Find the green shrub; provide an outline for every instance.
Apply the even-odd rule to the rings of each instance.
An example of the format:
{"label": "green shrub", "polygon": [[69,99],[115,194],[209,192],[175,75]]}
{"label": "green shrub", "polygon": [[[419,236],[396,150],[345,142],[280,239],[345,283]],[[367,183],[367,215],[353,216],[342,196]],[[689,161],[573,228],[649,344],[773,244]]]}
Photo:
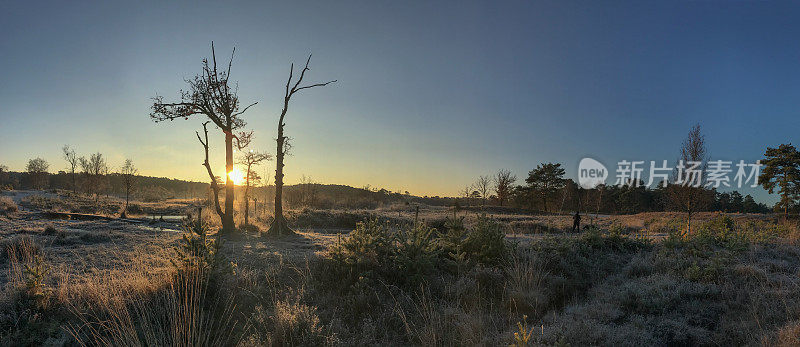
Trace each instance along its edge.
{"label": "green shrub", "polygon": [[581,238],[582,243],[581,246],[593,249],[628,251],[636,250],[649,245],[649,239],[638,237],[631,238],[623,235],[620,228],[613,229],[605,234],[599,227],[590,225],[584,228],[584,232]]}
{"label": "green shrub", "polygon": [[422,224],[417,224],[398,233],[395,260],[395,265],[397,269],[397,274],[401,276],[400,282],[409,285],[415,285],[419,283],[423,280],[425,275],[430,274],[436,266],[439,252],[439,250],[433,236],[434,229],[428,227]]}
{"label": "green shrub", "polygon": [[463,226],[463,221],[455,217],[447,222],[448,230],[441,232],[422,223],[408,226],[393,226],[375,219],[360,222],[348,238],[331,248],[330,255],[341,275],[349,279],[349,283],[370,283],[378,279],[403,286],[415,286],[424,280],[426,276],[437,271],[458,272],[469,264],[480,264],[492,266],[503,266],[510,257],[511,247],[507,241],[501,224],[482,215],[473,231],[467,231]]}
{"label": "green shrub", "polygon": [[477,261],[477,262],[490,265],[502,265],[507,261],[510,255],[510,246],[505,237],[505,231],[503,225],[492,219],[483,215],[478,217],[477,222],[473,230],[468,233],[463,243],[462,249],[468,259]]}
{"label": "green shrub", "polygon": [[375,272],[382,272],[391,273],[390,263],[395,251],[396,236],[390,225],[380,222],[376,219],[372,219],[357,223],[356,228],[347,239],[332,247],[330,254],[334,262],[346,270],[346,274],[350,279],[358,281],[368,279]]}
{"label": "green shrub", "polygon": [[708,221],[698,225],[689,236],[688,239],[705,247],[721,247],[735,251],[742,251],[748,248],[751,243],[762,243],[771,241],[780,236],[786,234],[786,230],[782,230],[781,226],[771,223],[765,223],[757,221],[750,221],[739,224],[732,218],[726,215],[718,215]]}
{"label": "green shrub", "polygon": [[180,273],[185,273],[195,271],[205,274],[217,274],[225,272],[232,272],[234,265],[223,256],[220,251],[222,242],[219,238],[215,240],[208,237],[208,232],[210,228],[207,223],[201,221],[196,223],[189,223],[183,226],[184,232],[181,244],[175,248],[179,259],[176,263],[173,259],[172,263]]}
{"label": "green shrub", "polygon": [[34,303],[36,307],[42,309],[46,308],[50,297],[51,289],[47,287],[45,281],[46,277],[50,270],[49,265],[45,263],[40,255],[36,255],[30,264],[24,264],[24,268],[23,272],[25,279],[26,296]]}

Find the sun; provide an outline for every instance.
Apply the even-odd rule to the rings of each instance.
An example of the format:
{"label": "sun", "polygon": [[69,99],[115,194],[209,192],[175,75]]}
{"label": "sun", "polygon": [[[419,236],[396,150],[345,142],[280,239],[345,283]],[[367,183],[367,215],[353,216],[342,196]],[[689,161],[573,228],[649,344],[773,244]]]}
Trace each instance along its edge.
{"label": "sun", "polygon": [[245,180],[244,173],[237,168],[234,167],[232,171],[228,172],[228,177],[233,181],[234,185],[241,185],[245,183]]}

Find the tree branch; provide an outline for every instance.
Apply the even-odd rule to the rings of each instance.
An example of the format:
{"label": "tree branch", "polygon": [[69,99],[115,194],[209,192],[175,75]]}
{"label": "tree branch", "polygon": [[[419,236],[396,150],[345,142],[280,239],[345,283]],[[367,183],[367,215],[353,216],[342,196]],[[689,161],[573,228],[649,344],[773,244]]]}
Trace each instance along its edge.
{"label": "tree branch", "polygon": [[217,213],[221,218],[224,214],[219,202],[219,194],[220,188],[217,183],[216,177],[213,172],[209,163],[209,143],[208,136],[207,125],[210,121],[203,122],[203,126],[205,141],[200,137],[199,132],[196,131],[196,135],[199,141],[204,147],[205,158],[203,164],[207,170],[208,173],[211,180],[211,187],[213,192],[214,198],[214,206]]}

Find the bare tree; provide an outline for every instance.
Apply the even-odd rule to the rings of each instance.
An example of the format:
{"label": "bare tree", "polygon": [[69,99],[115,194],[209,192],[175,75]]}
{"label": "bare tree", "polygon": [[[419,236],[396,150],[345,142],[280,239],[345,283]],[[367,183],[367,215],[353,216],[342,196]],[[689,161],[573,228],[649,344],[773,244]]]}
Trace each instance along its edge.
{"label": "bare tree", "polygon": [[121,215],[124,219],[128,210],[130,196],[135,191],[135,185],[136,177],[138,174],[138,169],[136,169],[131,159],[126,159],[124,164],[120,171],[120,175],[122,176],[123,183],[125,190],[126,196],[124,208]]}
{"label": "bare tree", "polygon": [[274,220],[267,233],[273,235],[279,235],[292,234],[293,232],[288,226],[286,221],[282,213],[282,193],[283,181],[284,157],[290,148],[288,138],[284,134],[284,129],[285,125],[284,121],[291,98],[296,93],[304,89],[324,86],[337,81],[334,80],[322,83],[312,84],[301,86],[305,73],[310,70],[308,66],[310,62],[311,56],[310,54],[305,65],[302,70],[298,79],[293,84],[293,78],[294,68],[292,63],[290,69],[290,73],[285,87],[284,102],[277,128],[278,134],[276,141],[277,145],[276,154],[275,187],[275,205]]}
{"label": "bare tree", "polygon": [[[241,117],[255,102],[241,109],[236,86],[232,87],[229,83],[229,79],[233,56],[232,54],[226,71],[218,71],[213,42],[212,43],[212,63],[207,59],[203,59],[203,72],[187,82],[189,86],[189,91],[181,91],[181,102],[166,103],[161,95],[154,97],[150,117],[157,122],[178,119],[187,119],[195,115],[207,118],[223,132],[225,139],[226,165],[225,196],[225,210],[220,209],[218,199],[215,205],[216,210],[222,221],[222,233],[231,233],[236,229],[233,218],[234,210],[234,184],[230,176],[234,166],[233,143],[235,138],[239,149],[246,147],[253,132],[240,132],[234,135],[234,132],[243,129],[246,123]],[[196,134],[207,153],[209,144],[207,134],[207,122],[203,123],[205,135],[205,142]],[[208,163],[207,154],[204,164],[215,187],[215,177]],[[216,199],[218,197],[218,189],[214,187]]]}
{"label": "bare tree", "polygon": [[512,174],[509,170],[503,169],[500,169],[494,178],[494,186],[496,195],[500,206],[504,206],[504,204],[510,196],[513,189],[513,184],[516,180],[516,176]]}
{"label": "bare tree", "polygon": [[255,170],[255,166],[259,165],[261,162],[271,160],[271,155],[265,153],[261,153],[251,150],[248,152],[244,152],[245,154],[239,159],[238,163],[246,168],[245,177],[245,186],[244,199],[245,203],[244,214],[244,222],[245,226],[249,225],[249,206],[250,190],[251,184],[260,179]]}
{"label": "bare tree", "polygon": [[311,176],[302,175],[299,183],[300,201],[304,206],[311,207],[315,205],[317,201],[317,197],[318,191],[316,183]]}
{"label": "bare tree", "polygon": [[671,204],[677,208],[687,213],[687,218],[686,235],[691,234],[691,218],[694,213],[707,207],[713,199],[713,192],[704,188],[705,179],[701,176],[704,171],[709,157],[705,143],[705,138],[701,131],[701,126],[698,124],[691,128],[681,147],[679,165],[690,166],[694,163],[699,163],[695,172],[685,169],[676,170],[674,176],[676,183],[672,184],[667,187],[668,198]]}
{"label": "bare tree", "polygon": [[473,187],[472,185],[467,185],[459,191],[459,193],[460,197],[464,198],[465,202],[465,205],[469,206],[470,199],[472,195]]}
{"label": "bare tree", "polygon": [[42,189],[46,188],[47,184],[47,180],[49,164],[43,159],[37,157],[29,160],[27,165],[26,170],[31,180],[31,183],[34,189]]}
{"label": "bare tree", "polygon": [[68,145],[64,145],[62,149],[63,153],[63,157],[67,164],[67,168],[70,174],[72,183],[72,188],[73,192],[77,192],[76,173],[79,164],[79,160],[74,149],[73,149]]}
{"label": "bare tree", "polygon": [[100,192],[104,185],[104,180],[109,170],[106,162],[101,153],[92,154],[88,160],[84,157],[80,157],[79,160],[82,171],[85,177],[86,190],[88,194],[95,196],[95,203],[97,203]]}
{"label": "bare tree", "polygon": [[489,193],[491,189],[492,179],[489,175],[483,176],[482,174],[477,180],[474,185],[476,190],[480,193],[480,197],[482,198],[482,206],[485,205]]}

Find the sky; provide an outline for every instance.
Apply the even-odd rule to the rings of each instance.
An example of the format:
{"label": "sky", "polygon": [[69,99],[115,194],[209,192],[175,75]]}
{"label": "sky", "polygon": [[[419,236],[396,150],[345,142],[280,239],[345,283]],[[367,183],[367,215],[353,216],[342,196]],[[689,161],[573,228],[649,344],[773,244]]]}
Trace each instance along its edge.
{"label": "sky", "polygon": [[[0,163],[22,171],[29,158],[42,157],[51,164],[51,173],[64,168],[60,147],[69,143],[82,156],[101,151],[115,169],[130,157],[142,174],[206,181],[201,148],[194,134],[204,120],[197,118],[157,124],[148,117],[153,95],[176,101],[186,79],[200,72],[202,59],[209,56],[212,40],[221,58],[236,48],[231,79],[237,81],[242,103],[259,102],[243,116],[255,134],[253,148],[273,153],[277,122],[290,63],[300,63],[313,52],[308,81],[339,80],[330,86],[307,90],[292,99],[285,127],[295,146],[286,163],[286,182],[293,185],[304,175],[322,183],[378,187],[420,195],[453,195],[479,177],[506,167],[522,181],[539,162],[562,162],[569,178],[576,178],[578,161],[587,156],[598,160],[614,171],[619,160],[676,160],[681,142],[693,124],[701,124],[712,159],[753,162],[762,157],[766,147],[798,141],[800,82],[800,3],[749,1],[564,1],[452,2],[358,1],[230,2],[0,1],[0,63],[4,71],[0,87]],[[219,130],[211,130],[212,160],[220,173],[224,165],[223,138]],[[759,188],[740,190],[770,204],[777,199]],[[272,172],[274,162],[259,170]]]}

